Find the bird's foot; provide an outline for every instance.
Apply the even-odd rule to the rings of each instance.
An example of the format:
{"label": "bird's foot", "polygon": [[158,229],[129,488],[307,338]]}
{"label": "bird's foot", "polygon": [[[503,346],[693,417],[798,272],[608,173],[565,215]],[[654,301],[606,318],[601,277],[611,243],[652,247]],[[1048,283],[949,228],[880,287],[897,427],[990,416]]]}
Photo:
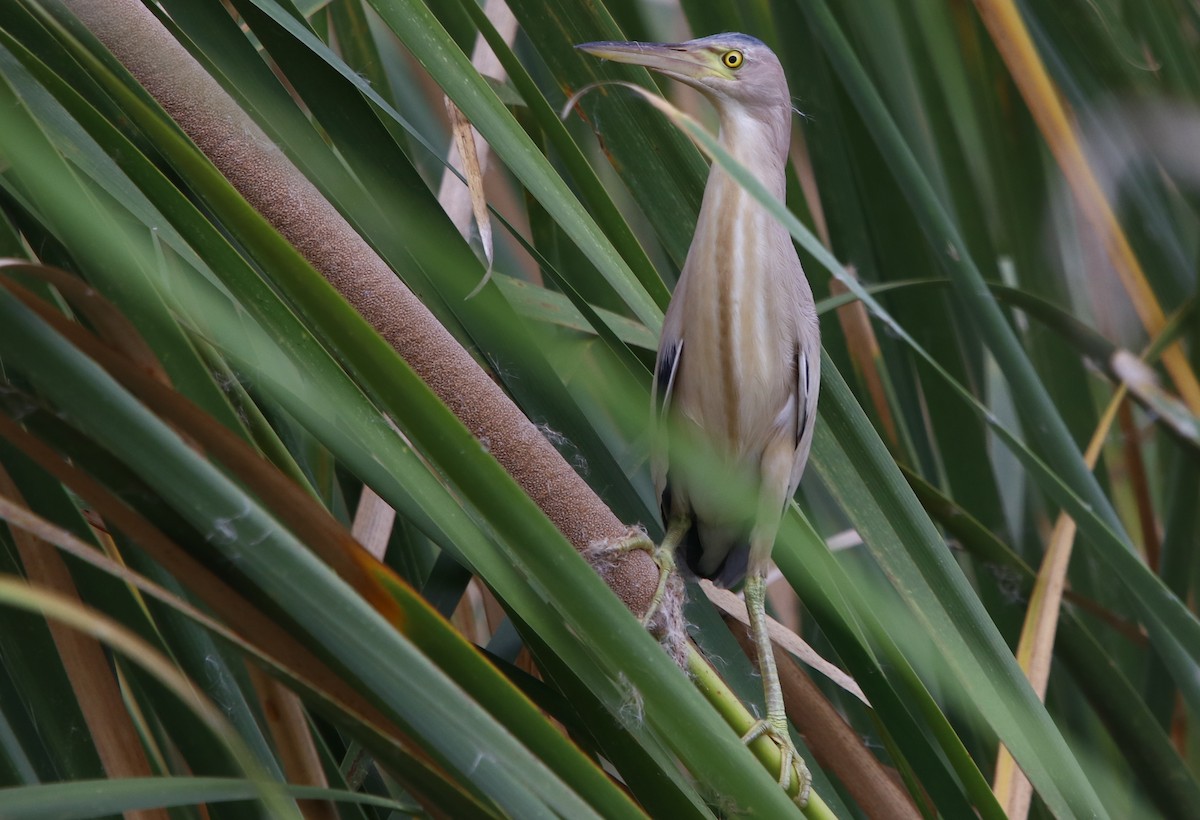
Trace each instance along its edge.
{"label": "bird's foot", "polygon": [[811,774],[804,760],[796,750],[785,723],[781,726],[769,719],[763,719],[756,722],[740,739],[746,746],[761,738],[765,737],[780,749],[780,769],[778,782],[785,792],[790,792],[793,782],[798,783],[799,787],[793,800],[801,809],[807,805],[811,788]]}
{"label": "bird's foot", "polygon": [[[625,556],[632,551],[644,552],[653,560],[658,570],[655,588],[638,621],[660,642],[680,668],[686,668],[689,642],[683,611],[686,593],[682,579],[675,570],[674,547],[685,527],[676,528],[673,524],[662,544],[656,545],[641,528],[631,528],[621,536],[592,543],[583,552],[585,559],[616,589],[621,589],[623,599],[627,592],[637,591],[635,605],[644,600],[642,580],[645,569],[643,563],[639,561],[627,568],[637,570],[633,575],[627,572]],[[631,585],[635,575],[638,583],[636,588]]]}
{"label": "bird's foot", "polygon": [[659,576],[655,591],[648,606],[639,619],[644,628],[648,626],[661,607],[669,580],[676,567],[673,548],[665,541],[661,544],[656,544],[643,534],[637,534],[629,537],[615,546],[617,552],[642,551],[648,553],[658,568]]}

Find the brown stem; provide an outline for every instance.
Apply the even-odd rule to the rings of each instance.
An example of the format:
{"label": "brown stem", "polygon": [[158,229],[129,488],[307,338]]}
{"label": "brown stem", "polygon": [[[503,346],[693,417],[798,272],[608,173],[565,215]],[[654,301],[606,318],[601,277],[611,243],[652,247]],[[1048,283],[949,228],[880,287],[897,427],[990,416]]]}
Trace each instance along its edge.
{"label": "brown stem", "polygon": [[[106,776],[110,778],[143,777],[152,775],[152,770],[134,724],[123,702],[120,686],[102,644],[96,639],[48,617],[46,623],[68,680]],[[67,564],[58,552],[27,531],[10,526],[10,532],[27,581],[36,586],[54,591],[78,603],[83,603]],[[0,494],[22,508],[27,506],[15,482],[4,467],[0,464]],[[160,808],[126,814],[133,820],[167,820],[168,813]]]}
{"label": "brown stem", "polygon": [[1122,403],[1118,411],[1118,420],[1121,431],[1121,439],[1125,470],[1135,500],[1141,532],[1144,557],[1151,570],[1157,573],[1159,569],[1161,547],[1145,463],[1142,454],[1140,437],[1134,417],[1131,402],[1127,400]]}
{"label": "brown stem", "polygon": [[[545,438],[323,196],[138,0],[68,0],[67,6],[124,65],[240,192],[342,295],[383,336],[475,435],[490,442],[490,451],[576,548],[622,538],[628,530]],[[645,610],[656,588],[657,570],[649,555],[640,550],[623,553],[607,581],[631,610],[638,614]]]}

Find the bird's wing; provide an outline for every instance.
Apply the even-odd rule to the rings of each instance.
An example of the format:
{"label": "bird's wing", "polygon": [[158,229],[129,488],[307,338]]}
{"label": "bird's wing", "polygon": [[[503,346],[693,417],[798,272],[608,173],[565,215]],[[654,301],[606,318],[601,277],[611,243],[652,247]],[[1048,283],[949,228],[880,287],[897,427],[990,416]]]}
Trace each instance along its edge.
{"label": "bird's wing", "polygon": [[668,410],[675,383],[683,346],[682,338],[669,341],[665,340],[661,346],[657,358],[655,372],[656,385],[654,407],[656,423],[662,424]]}
{"label": "bird's wing", "polygon": [[667,441],[666,426],[683,348],[683,340],[677,337],[673,338],[664,337],[661,341],[655,368],[655,393],[652,407],[654,434],[654,443],[652,457],[652,470],[656,491],[661,503],[666,484],[667,461]]}
{"label": "bird's wing", "polygon": [[804,470],[811,446],[816,419],[816,410],[820,379],[820,349],[819,345],[813,350],[806,349],[807,345],[800,343],[797,347],[795,360],[796,364],[795,384],[796,413],[794,437],[795,453],[788,498],[794,494]]}

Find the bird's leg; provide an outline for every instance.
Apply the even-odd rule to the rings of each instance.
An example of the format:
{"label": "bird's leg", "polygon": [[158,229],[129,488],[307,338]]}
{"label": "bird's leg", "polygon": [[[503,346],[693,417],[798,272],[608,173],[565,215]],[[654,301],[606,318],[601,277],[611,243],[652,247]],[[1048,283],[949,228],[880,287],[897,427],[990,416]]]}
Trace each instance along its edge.
{"label": "bird's leg", "polygon": [[685,516],[672,517],[663,540],[654,550],[651,555],[659,569],[659,577],[655,592],[646,611],[640,619],[645,626],[657,612],[662,602],[669,577],[675,570],[675,554],[678,546],[690,527],[690,519]]}
{"label": "bird's leg", "polygon": [[675,550],[690,526],[690,520],[686,517],[673,517],[670,522],[666,534],[661,544],[655,545],[644,537],[629,540],[619,546],[619,551],[641,550],[649,553],[659,570],[659,576],[656,588],[648,607],[639,620],[643,626],[648,625],[660,608],[670,576],[675,570]]}
{"label": "bird's leg", "polygon": [[767,715],[766,719],[758,721],[741,739],[747,744],[764,735],[773,740],[781,751],[780,785],[787,791],[794,771],[801,784],[795,801],[802,806],[806,805],[811,784],[811,775],[805,763],[796,750],[789,733],[785,709],[771,642],[766,622],[765,603],[765,575],[761,571],[750,573],[745,586],[745,596],[749,619],[750,633],[755,645],[759,669],[763,682]]}
{"label": "bird's leg", "polygon": [[757,659],[764,686],[767,720],[779,735],[788,736],[787,719],[772,646],[766,622],[765,605],[765,579],[761,573],[753,573],[746,583],[745,593],[752,638],[755,643]]}

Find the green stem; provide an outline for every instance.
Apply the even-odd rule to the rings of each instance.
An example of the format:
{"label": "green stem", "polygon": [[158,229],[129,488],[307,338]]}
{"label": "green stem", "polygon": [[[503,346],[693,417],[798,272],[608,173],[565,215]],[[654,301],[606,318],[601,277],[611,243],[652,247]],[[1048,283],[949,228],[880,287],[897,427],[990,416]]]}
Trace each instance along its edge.
{"label": "green stem", "polygon": [[[687,661],[689,675],[698,689],[736,734],[740,737],[746,734],[758,721],[745,707],[693,644],[689,644]],[[780,747],[763,735],[749,744],[748,748],[769,772],[777,776],[782,764],[782,755]],[[833,820],[836,816],[819,796],[816,790],[812,788],[806,805],[802,809],[804,816],[810,820]],[[795,799],[800,786],[798,778],[794,778],[788,789],[789,796]]]}

